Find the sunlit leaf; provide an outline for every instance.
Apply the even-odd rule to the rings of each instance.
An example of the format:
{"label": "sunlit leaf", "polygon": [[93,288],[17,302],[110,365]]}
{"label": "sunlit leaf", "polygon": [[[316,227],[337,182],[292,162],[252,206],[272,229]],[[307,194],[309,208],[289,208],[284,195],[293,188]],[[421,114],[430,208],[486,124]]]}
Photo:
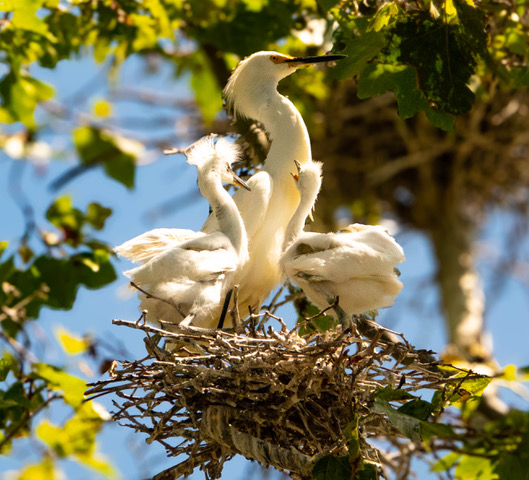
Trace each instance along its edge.
{"label": "sunlit leaf", "polygon": [[69,332],[63,327],[58,327],[55,331],[57,338],[65,352],[71,355],[75,355],[83,353],[87,350],[89,346],[89,342],[87,340],[77,336]]}
{"label": "sunlit leaf", "polygon": [[457,452],[452,452],[440,459],[431,467],[431,471],[437,472],[441,472],[447,470],[453,466],[461,458],[462,454]]}
{"label": "sunlit leaf", "polygon": [[0,241],[0,257],[1,257],[4,251],[5,251],[9,244],[9,242],[5,241]]}
{"label": "sunlit leaf", "polygon": [[84,399],[84,393],[86,389],[86,382],[79,378],[73,376],[54,366],[42,363],[38,363],[34,365],[34,371],[37,376],[45,380],[52,389],[62,393],[66,402],[75,408],[80,407]]}
{"label": "sunlit leaf", "polygon": [[200,52],[196,54],[197,58],[193,68],[191,79],[191,87],[195,93],[196,102],[200,109],[204,118],[205,122],[209,124],[213,122],[215,116],[222,108],[221,88],[217,81],[206,57]]}
{"label": "sunlit leaf", "polygon": [[0,81],[0,96],[3,109],[9,117],[4,118],[4,121],[14,122],[19,121],[23,123],[30,129],[34,128],[34,120],[33,116],[36,105],[42,101],[48,100],[53,96],[54,92],[52,87],[34,78],[24,75],[20,75],[10,72]]}
{"label": "sunlit leaf", "polygon": [[348,56],[337,64],[330,73],[333,78],[342,79],[346,79],[359,74],[374,57],[378,54],[385,44],[385,37],[381,32],[371,31],[359,36],[351,36],[351,32],[344,33],[347,39],[343,49],[340,49],[340,53],[346,54]]}
{"label": "sunlit leaf", "polygon": [[21,471],[16,480],[56,480],[62,477],[56,470],[53,461],[50,459],[44,459],[41,463],[37,464],[33,464],[26,467]]}
{"label": "sunlit leaf", "polygon": [[491,459],[487,458],[467,455],[462,456],[455,470],[455,478],[458,480],[493,480],[499,478],[497,474],[493,472],[493,467]]}
{"label": "sunlit leaf", "polygon": [[62,427],[54,425],[44,420],[37,428],[37,437],[51,447],[59,457],[67,457],[72,456],[83,465],[111,478],[117,478],[116,471],[107,459],[97,453],[96,437],[102,426],[104,421],[110,418],[108,414],[100,405],[93,402],[85,402],[67,422]]}
{"label": "sunlit leaf", "polygon": [[0,381],[2,382],[6,380],[8,374],[11,370],[15,363],[15,361],[13,357],[9,355],[4,355],[0,360]]}
{"label": "sunlit leaf", "polygon": [[43,4],[45,0],[16,0],[13,4],[13,8],[14,16],[13,14],[12,24],[18,28],[31,31],[42,34],[46,34],[47,30],[47,24],[37,15],[37,11]]}
{"label": "sunlit leaf", "polygon": [[501,378],[508,381],[516,381],[517,377],[517,367],[514,365],[506,365],[508,366],[504,367],[503,372],[500,378]]}
{"label": "sunlit leaf", "polygon": [[95,115],[101,117],[107,117],[111,115],[112,111],[112,105],[108,102],[104,100],[99,100],[94,104],[93,109]]}

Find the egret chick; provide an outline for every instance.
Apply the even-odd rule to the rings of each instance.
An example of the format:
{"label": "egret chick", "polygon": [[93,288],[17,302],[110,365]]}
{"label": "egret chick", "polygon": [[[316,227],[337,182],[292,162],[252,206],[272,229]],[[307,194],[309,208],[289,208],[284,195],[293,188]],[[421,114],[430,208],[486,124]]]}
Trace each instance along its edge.
{"label": "egret chick", "polygon": [[[263,124],[272,143],[262,169],[247,181],[253,192],[248,195],[240,189],[233,196],[245,225],[248,237],[249,261],[236,272],[235,283],[239,285],[239,311],[242,316],[247,315],[248,309],[257,310],[281,278],[279,263],[286,228],[299,202],[299,194],[290,175],[295,159],[302,165],[312,162],[310,140],[304,121],[292,102],[277,92],[278,82],[301,67],[310,64],[339,60],[344,55],[330,55],[315,57],[295,58],[272,51],[256,52],[239,63],[233,72],[224,90],[227,105],[235,117],[244,117],[255,120]],[[218,220],[212,214],[201,229],[205,232],[212,232],[218,229]]]}
{"label": "egret chick", "polygon": [[[239,212],[231,196],[222,186],[222,182],[249,188],[231,169],[231,164],[239,157],[238,147],[226,139],[220,139],[215,143],[211,137],[206,137],[186,152],[187,162],[198,167],[198,185],[201,193],[209,202],[218,223],[218,231],[198,234],[188,230],[158,229],[139,236],[116,248],[117,252],[137,261],[145,261],[142,265],[126,272],[133,282],[148,294],[140,294],[142,310],[147,310],[147,321],[156,323],[159,319],[177,324],[187,317],[186,322],[204,328],[215,328],[226,293],[233,287],[234,272],[248,260],[247,237]],[[153,241],[149,251],[147,241]],[[187,234],[190,239],[184,240]]]}
{"label": "egret chick", "polygon": [[322,310],[332,305],[339,299],[339,305],[334,310],[345,329],[350,326],[349,314],[357,314],[379,308],[386,308],[392,306],[403,285],[397,278],[395,267],[405,259],[402,248],[382,227],[356,224],[350,225],[340,233],[314,233],[302,231],[304,223],[314,204],[321,185],[321,167],[316,163],[300,167],[297,184],[301,197],[300,203],[288,226],[280,263],[285,276],[301,287],[311,302]]}

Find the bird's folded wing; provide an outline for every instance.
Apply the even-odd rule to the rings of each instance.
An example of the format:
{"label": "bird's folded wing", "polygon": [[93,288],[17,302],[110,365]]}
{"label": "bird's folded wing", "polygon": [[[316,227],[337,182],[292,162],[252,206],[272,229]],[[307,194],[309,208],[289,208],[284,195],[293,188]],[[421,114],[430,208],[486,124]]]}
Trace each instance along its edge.
{"label": "bird's folded wing", "polygon": [[[304,254],[291,258],[286,263],[286,273],[290,276],[294,275],[298,276],[302,275],[312,281],[318,281],[329,280],[335,282],[348,282],[353,278],[385,276],[394,276],[395,263],[392,259],[380,254],[369,247],[361,243],[350,242],[349,244]],[[310,245],[298,244],[299,249],[308,249]],[[318,245],[311,245],[317,248]]]}
{"label": "bird's folded wing", "polygon": [[204,232],[197,232],[187,229],[165,228],[159,228],[144,233],[129,240],[114,248],[114,251],[120,256],[137,263],[145,263],[151,260],[156,256],[168,249],[176,246],[186,241],[203,236]]}

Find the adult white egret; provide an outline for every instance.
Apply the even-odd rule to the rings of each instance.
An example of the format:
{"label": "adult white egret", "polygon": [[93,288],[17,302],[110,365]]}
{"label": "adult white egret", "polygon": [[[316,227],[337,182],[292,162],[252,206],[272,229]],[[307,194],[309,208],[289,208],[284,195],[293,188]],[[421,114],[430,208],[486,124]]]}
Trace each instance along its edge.
{"label": "adult white egret", "polygon": [[301,167],[297,184],[301,197],[299,205],[288,225],[284,243],[284,252],[281,257],[280,264],[285,276],[301,287],[311,302],[321,309],[331,306],[339,299],[339,308],[335,309],[343,325],[348,327],[350,321],[343,314],[359,314],[370,310],[392,306],[403,285],[397,278],[395,267],[405,259],[402,248],[382,227],[357,224],[350,225],[339,233],[314,233],[302,231],[305,220],[314,204],[321,185],[321,166],[315,162]]}
{"label": "adult white egret", "polygon": [[188,163],[196,166],[198,171],[198,185],[202,194],[209,202],[218,224],[218,231],[208,234],[176,229],[158,229],[141,235],[115,248],[118,254],[143,264],[124,273],[147,294],[140,294],[142,310],[147,310],[147,321],[156,323],[160,319],[173,323],[179,323],[185,318],[195,326],[215,329],[226,293],[232,288],[235,270],[248,260],[247,238],[242,219],[232,197],[222,186],[222,181],[249,188],[244,182],[233,173],[230,166],[238,157],[238,148],[226,139],[220,139],[215,143],[211,137],[206,137],[185,151]]}
{"label": "adult white egret", "polygon": [[[339,60],[344,55],[330,55],[314,57],[295,58],[272,51],[256,52],[239,63],[232,74],[224,90],[224,94],[228,107],[235,117],[247,117],[263,124],[271,140],[271,146],[262,170],[247,180],[252,190],[251,195],[239,189],[233,196],[246,227],[250,260],[237,271],[235,283],[239,285],[239,311],[243,317],[248,313],[248,308],[258,309],[274,287],[279,283],[281,276],[279,261],[286,227],[299,202],[299,194],[290,175],[296,160],[302,165],[312,162],[310,140],[304,121],[292,102],[277,92],[278,82],[301,67],[310,64]],[[218,220],[212,214],[201,229],[205,232],[212,232],[218,229]]]}

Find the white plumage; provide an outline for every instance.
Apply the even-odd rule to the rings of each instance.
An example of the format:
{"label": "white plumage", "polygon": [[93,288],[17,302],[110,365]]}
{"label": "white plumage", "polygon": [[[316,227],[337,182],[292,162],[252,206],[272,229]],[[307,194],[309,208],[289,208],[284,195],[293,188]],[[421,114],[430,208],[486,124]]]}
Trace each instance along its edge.
{"label": "white plumage", "polygon": [[[237,271],[235,281],[239,286],[239,310],[242,317],[247,316],[249,308],[258,309],[274,287],[279,283],[281,276],[279,263],[286,227],[299,202],[299,195],[290,174],[294,169],[294,159],[303,165],[312,161],[309,135],[302,117],[292,103],[277,91],[278,82],[303,65],[341,59],[342,55],[331,55],[319,57],[294,58],[274,52],[256,52],[238,64],[225,87],[224,94],[228,105],[236,116],[251,118],[263,124],[271,140],[271,146],[262,170],[251,177],[247,183],[252,189],[251,193],[240,190],[233,197],[244,221],[248,237],[250,261]],[[202,230],[209,233],[218,229],[218,220],[210,215]]]}
{"label": "white plumage", "polygon": [[196,166],[198,171],[198,186],[203,196],[209,201],[218,225],[218,231],[207,233],[176,229],[157,229],[143,234],[115,248],[119,255],[144,264],[125,273],[133,282],[156,299],[140,293],[142,310],[148,310],[147,321],[156,322],[160,319],[179,324],[186,316],[193,325],[208,328],[216,328],[226,293],[233,287],[234,273],[248,260],[247,237],[240,214],[231,196],[222,186],[222,182],[246,186],[231,170],[230,164],[238,158],[238,148],[226,139],[219,139],[215,144],[211,137],[206,137],[186,151],[188,163]]}
{"label": "white plumage", "polygon": [[321,309],[329,307],[339,297],[339,306],[346,314],[359,314],[370,310],[392,306],[402,286],[395,271],[396,266],[405,259],[402,247],[380,226],[354,224],[349,226],[340,233],[311,233],[302,231],[305,220],[314,204],[321,185],[321,165],[315,163],[311,165],[301,166],[297,183],[301,198],[299,206],[289,223],[284,244],[284,252],[281,258],[281,267],[284,275],[301,287],[311,302]]}

